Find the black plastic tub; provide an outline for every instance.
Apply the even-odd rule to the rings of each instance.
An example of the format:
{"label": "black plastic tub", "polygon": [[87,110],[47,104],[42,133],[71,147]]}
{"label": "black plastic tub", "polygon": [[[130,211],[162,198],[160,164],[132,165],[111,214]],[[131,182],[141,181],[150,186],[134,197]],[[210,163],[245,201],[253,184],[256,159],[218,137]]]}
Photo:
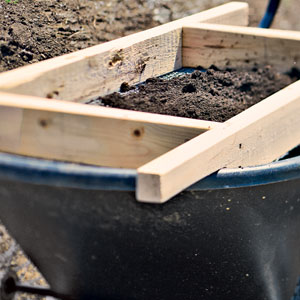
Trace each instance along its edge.
{"label": "black plastic tub", "polygon": [[105,299],[180,300],[217,299],[286,300],[292,297],[300,271],[300,156],[258,167],[220,171],[201,181],[163,205],[144,204],[136,202],[134,193],[136,174],[134,170],[104,168],[49,161],[0,153],[0,217],[4,223],[45,277],[54,291],[80,299]]}

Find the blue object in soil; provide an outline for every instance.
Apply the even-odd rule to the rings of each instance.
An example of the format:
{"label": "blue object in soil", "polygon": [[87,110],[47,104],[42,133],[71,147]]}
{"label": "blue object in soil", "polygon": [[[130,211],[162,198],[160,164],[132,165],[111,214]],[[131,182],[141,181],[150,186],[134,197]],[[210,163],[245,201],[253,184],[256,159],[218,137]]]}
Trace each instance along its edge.
{"label": "blue object in soil", "polygon": [[[192,73],[196,70],[195,68],[183,67],[183,68],[176,70],[160,76],[160,78],[168,80],[178,77],[181,77],[187,74],[191,74]],[[205,71],[205,69],[202,70]]]}
{"label": "blue object in soil", "polygon": [[260,28],[268,28],[270,27],[272,23],[278,8],[280,3],[280,0],[269,0],[269,1],[265,14],[262,19],[259,25]]}

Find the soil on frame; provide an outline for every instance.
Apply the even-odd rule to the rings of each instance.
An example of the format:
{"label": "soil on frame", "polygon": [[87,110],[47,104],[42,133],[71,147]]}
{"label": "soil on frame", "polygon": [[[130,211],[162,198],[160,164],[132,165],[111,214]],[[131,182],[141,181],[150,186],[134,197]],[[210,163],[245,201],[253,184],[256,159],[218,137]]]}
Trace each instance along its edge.
{"label": "soil on frame", "polygon": [[278,72],[270,66],[258,67],[248,71],[227,70],[223,71],[212,66],[205,72],[197,70],[190,74],[170,79],[154,78],[150,78],[144,83],[136,87],[123,83],[120,88],[120,92],[113,93],[89,102],[88,104],[95,104],[112,107],[147,112],[178,116],[183,117],[222,122],[227,120],[283,88],[299,78],[299,74],[296,69],[288,74],[282,74]]}

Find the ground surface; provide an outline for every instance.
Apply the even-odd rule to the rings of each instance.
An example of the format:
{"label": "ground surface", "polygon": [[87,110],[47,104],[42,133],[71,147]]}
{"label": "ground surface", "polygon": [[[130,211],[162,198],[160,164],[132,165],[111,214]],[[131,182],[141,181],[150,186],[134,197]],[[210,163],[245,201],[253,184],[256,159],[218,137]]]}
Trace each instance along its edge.
{"label": "ground surface", "polygon": [[[20,0],[15,4],[0,0],[0,24],[0,72],[78,50],[158,25],[227,2],[223,0],[194,0],[188,1],[176,0],[172,1],[168,0],[153,1],[129,0],[122,1],[118,0],[105,1],[89,0]],[[273,27],[288,29],[300,29],[300,22],[298,22],[298,14],[299,6],[296,6],[296,0],[283,1],[278,15]],[[267,1],[249,1],[251,6],[250,12],[251,16],[250,23],[255,26],[263,13]]]}
{"label": "ground surface", "polygon": [[[0,0],[0,72],[67,53],[113,39],[188,15],[228,2],[223,0],[193,0],[189,1],[179,0],[148,0],[144,1],[130,0],[102,0],[20,0],[16,3],[9,3],[5,0]],[[23,281],[39,285],[43,282],[39,275],[29,263],[12,239],[8,235],[4,227],[0,224],[0,280],[9,265],[13,267]],[[278,28],[300,30],[299,14],[300,8],[297,0],[283,0],[273,27]],[[247,0],[250,4],[250,24],[256,26],[262,15],[267,1],[255,0]],[[27,300],[28,296],[19,295],[19,297]]]}

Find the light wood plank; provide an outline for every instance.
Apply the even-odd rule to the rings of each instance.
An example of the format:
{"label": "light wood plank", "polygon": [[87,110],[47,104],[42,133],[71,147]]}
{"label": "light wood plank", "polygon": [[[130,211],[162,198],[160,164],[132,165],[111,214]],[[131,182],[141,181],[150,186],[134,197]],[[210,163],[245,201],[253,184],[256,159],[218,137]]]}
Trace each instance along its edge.
{"label": "light wood plank", "polygon": [[0,151],[50,159],[68,161],[114,167],[136,168],[162,154],[192,138],[212,128],[219,127],[219,123],[138,112],[66,102],[57,100],[50,100],[28,96],[0,93]]}
{"label": "light wood plank", "polygon": [[0,74],[0,90],[20,94],[54,98],[80,102],[118,90],[121,83],[125,81],[131,84],[138,83],[150,77],[157,76],[170,72],[182,66],[182,55],[181,51],[182,37],[182,25],[193,22],[211,22],[238,25],[248,25],[248,7],[246,3],[233,2],[164,25],[103,44],[31,65],[15,70]]}
{"label": "light wood plank", "polygon": [[222,26],[213,24],[199,24],[191,26],[185,26],[183,29],[183,66],[188,67],[196,67],[200,65],[206,68],[213,64],[221,68],[230,67],[252,67],[258,64],[260,65],[271,64],[280,71],[286,71],[292,67],[299,67],[300,61],[300,32],[280,30],[233,26],[226,25]]}
{"label": "light wood plank", "polygon": [[220,127],[207,132],[176,148],[143,166],[138,169],[137,192],[137,199],[146,202],[161,203],[166,201],[190,185],[212,173],[224,167],[242,167],[258,165],[268,163],[279,157],[300,143],[300,80],[227,121]]}

